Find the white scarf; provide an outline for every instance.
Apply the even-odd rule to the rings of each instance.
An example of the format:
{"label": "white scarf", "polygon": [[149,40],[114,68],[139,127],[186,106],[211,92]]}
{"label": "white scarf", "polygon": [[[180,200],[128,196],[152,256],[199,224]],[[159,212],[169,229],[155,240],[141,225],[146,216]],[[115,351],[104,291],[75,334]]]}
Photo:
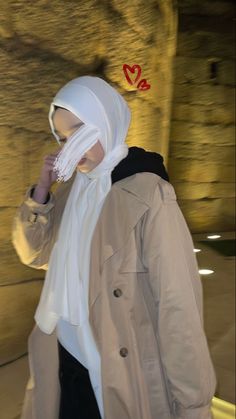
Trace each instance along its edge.
{"label": "white scarf", "polygon": [[111,187],[111,173],[114,168],[128,153],[128,147],[125,141],[130,123],[131,115],[128,105],[121,95],[111,86],[101,78],[90,76],[82,76],[66,84],[57,94],[52,102],[49,114],[49,119],[52,131],[58,141],[58,138],[54,130],[52,118],[55,105],[69,110],[82,120],[85,125],[74,133],[66,142],[55,163],[59,173],[58,179],[66,180],[71,177],[78,163],[85,153],[99,140],[103,147],[105,155],[100,164],[87,174],[77,172],[66,203],[56,241],[50,255],[48,267],[40,300],[34,317],[41,330],[48,334],[52,333],[60,317],[79,327],[88,319],[88,295],[91,239],[105,199]]}

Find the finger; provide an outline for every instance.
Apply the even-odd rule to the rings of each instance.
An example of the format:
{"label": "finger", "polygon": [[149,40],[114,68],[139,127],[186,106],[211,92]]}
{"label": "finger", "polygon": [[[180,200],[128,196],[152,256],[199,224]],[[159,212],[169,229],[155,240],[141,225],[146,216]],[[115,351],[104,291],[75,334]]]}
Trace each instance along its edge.
{"label": "finger", "polygon": [[44,165],[43,172],[44,170],[49,171],[53,171],[54,167],[54,164],[52,163],[47,163]]}
{"label": "finger", "polygon": [[46,162],[54,162],[56,160],[56,156],[52,157],[53,156],[47,156],[49,157],[45,157],[44,160]]}
{"label": "finger", "polygon": [[55,157],[59,154],[61,150],[56,151],[58,152],[51,153],[47,155],[44,156],[44,158],[51,157]]}

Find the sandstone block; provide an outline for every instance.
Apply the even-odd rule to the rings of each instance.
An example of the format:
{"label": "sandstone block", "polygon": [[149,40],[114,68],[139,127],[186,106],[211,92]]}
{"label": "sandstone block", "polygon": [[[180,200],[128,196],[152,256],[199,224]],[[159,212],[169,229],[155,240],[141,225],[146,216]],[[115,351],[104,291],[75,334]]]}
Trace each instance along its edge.
{"label": "sandstone block", "polygon": [[228,58],[235,54],[232,47],[234,40],[233,34],[227,34],[207,32],[195,31],[197,32],[181,32],[181,29],[178,34],[177,55],[188,57],[194,57],[201,58],[205,57],[205,59],[209,58],[210,54],[213,57],[217,57],[220,59]]}
{"label": "sandstone block", "polygon": [[10,239],[1,242],[0,253],[0,258],[1,262],[0,267],[0,285],[4,285],[18,283],[22,281],[30,281],[33,279],[43,279],[47,271],[44,270],[32,268],[22,263],[13,246]]}
{"label": "sandstone block", "polygon": [[177,106],[173,106],[172,115],[172,121],[176,120],[179,121],[190,121],[194,123],[210,124],[214,125],[220,125],[218,124],[227,125],[234,124],[234,118],[235,118],[233,106],[229,107],[225,107],[225,105],[218,105],[214,107],[211,105],[199,105],[183,103],[179,103],[175,105]]}
{"label": "sandstone block", "polygon": [[13,360],[27,352],[27,339],[34,325],[34,318],[33,318],[38,302],[41,290],[42,283],[38,281],[34,282],[0,287],[0,298],[1,302],[0,309],[0,365]]}
{"label": "sandstone block", "polygon": [[172,126],[171,124],[170,139],[172,141],[179,141],[184,142],[189,141],[189,143],[196,142],[200,144],[205,143],[209,143],[220,146],[221,145],[234,145],[234,125],[227,126],[223,126],[220,124],[216,125],[202,124],[198,124],[189,122],[177,121],[173,121]]}

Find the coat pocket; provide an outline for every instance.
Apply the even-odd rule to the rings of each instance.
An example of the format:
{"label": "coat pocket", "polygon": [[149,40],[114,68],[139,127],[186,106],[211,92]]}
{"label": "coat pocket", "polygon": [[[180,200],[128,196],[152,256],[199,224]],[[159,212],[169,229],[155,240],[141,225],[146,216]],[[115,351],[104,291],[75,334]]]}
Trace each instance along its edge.
{"label": "coat pocket", "polygon": [[133,250],[125,254],[119,269],[119,273],[133,273],[137,272],[146,273],[148,272],[148,270],[144,265],[141,260],[136,250]]}

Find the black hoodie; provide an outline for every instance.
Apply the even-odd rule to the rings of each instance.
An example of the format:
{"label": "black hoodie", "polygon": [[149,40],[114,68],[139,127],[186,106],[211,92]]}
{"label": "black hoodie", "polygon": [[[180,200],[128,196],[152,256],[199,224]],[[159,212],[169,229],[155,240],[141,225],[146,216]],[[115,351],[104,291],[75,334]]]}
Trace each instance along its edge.
{"label": "black hoodie", "polygon": [[163,157],[159,154],[155,152],[151,152],[147,151],[142,148],[134,146],[129,148],[129,152],[127,156],[122,160],[118,164],[113,170],[111,174],[112,180],[112,184],[122,179],[132,175],[139,172],[149,172],[154,173],[166,180],[169,181],[169,177],[163,163]]}

